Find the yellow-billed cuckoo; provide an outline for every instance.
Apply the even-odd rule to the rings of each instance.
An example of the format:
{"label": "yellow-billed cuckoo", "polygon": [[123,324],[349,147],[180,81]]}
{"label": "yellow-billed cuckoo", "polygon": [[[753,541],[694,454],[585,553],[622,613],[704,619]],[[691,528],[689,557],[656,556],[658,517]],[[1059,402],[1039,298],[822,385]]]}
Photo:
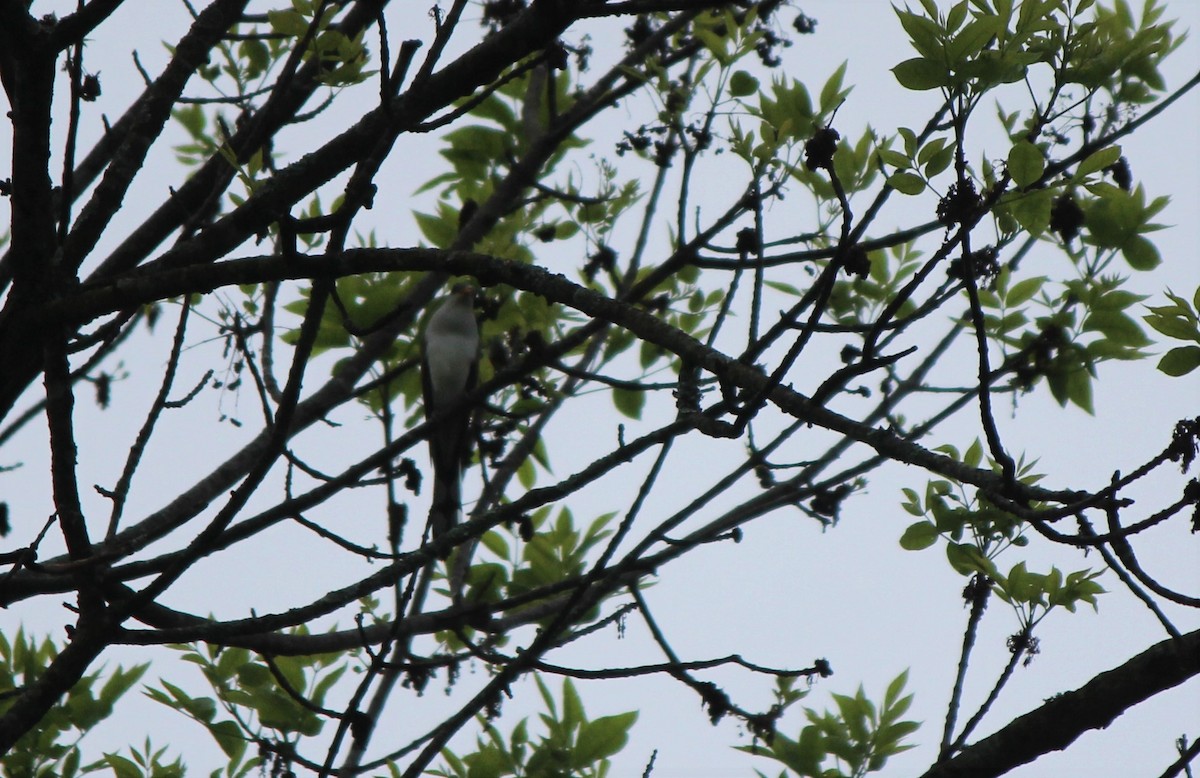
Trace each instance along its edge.
{"label": "yellow-billed cuckoo", "polygon": [[[453,406],[474,387],[476,381],[480,338],[478,324],[473,311],[475,289],[468,285],[458,285],[428,320],[423,338],[422,375],[425,414],[428,419]],[[439,422],[428,438],[433,477],[432,499],[429,517],[432,535],[435,539],[455,525],[461,506],[461,479],[470,455],[470,408],[460,407],[455,413]]]}

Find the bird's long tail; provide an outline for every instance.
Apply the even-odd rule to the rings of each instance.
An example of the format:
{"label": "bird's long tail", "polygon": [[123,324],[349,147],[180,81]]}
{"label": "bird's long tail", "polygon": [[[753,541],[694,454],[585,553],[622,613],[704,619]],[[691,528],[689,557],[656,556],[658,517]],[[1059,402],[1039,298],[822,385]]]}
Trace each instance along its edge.
{"label": "bird's long tail", "polygon": [[432,536],[435,540],[451,529],[457,523],[461,505],[461,475],[452,463],[450,467],[438,467],[435,473],[429,519]]}
{"label": "bird's long tail", "polygon": [[[461,474],[456,468],[451,477],[445,478],[440,472],[435,479],[429,518],[432,537],[436,539],[456,525],[461,509]],[[472,554],[473,543],[450,550],[443,558],[448,566],[446,571],[450,593],[455,602],[459,601],[462,595],[463,587]]]}

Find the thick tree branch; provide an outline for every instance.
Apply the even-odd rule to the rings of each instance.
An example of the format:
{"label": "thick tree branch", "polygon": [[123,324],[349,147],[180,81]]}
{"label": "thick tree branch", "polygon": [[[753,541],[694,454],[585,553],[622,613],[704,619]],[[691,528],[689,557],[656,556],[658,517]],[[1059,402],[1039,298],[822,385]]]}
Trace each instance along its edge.
{"label": "thick tree branch", "polygon": [[83,41],[86,36],[111,16],[111,15],[126,0],[92,0],[75,12],[63,18],[55,25],[50,38],[50,45],[61,50]]}
{"label": "thick tree branch", "polygon": [[[140,109],[135,122],[127,128],[100,182],[72,228],[63,248],[66,263],[76,269],[93,249],[113,217],[122,207],[126,193],[135,176],[143,171],[147,153],[162,133],[184,87],[196,70],[208,60],[209,53],[229,27],[234,24],[243,12],[248,0],[218,0],[204,9],[185,36],[181,38],[167,67],[137,103]],[[74,197],[73,191],[64,195]]]}
{"label": "thick tree branch", "polygon": [[1200,631],[1193,631],[1180,638],[1162,641],[1117,667],[1096,676],[1079,689],[1058,695],[1036,709],[1016,719],[996,733],[966,748],[955,757],[928,770],[922,778],[985,778],[1002,775],[1015,767],[1031,762],[1049,752],[1064,749],[1087,731],[1106,727],[1129,708],[1200,674]]}

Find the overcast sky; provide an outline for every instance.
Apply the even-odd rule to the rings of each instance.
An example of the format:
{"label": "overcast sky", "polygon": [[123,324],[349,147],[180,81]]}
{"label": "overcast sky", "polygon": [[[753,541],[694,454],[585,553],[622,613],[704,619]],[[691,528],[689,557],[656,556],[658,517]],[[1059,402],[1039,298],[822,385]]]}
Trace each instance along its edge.
{"label": "overcast sky", "polygon": [[[963,584],[938,551],[901,552],[897,540],[911,518],[898,508],[902,485],[922,489],[926,474],[894,466],[873,475],[868,491],[846,502],[840,526],[827,532],[798,512],[781,512],[751,524],[741,545],[714,544],[671,566],[645,595],[682,658],[699,659],[736,653],[763,665],[803,667],[827,657],[835,671],[806,701],[818,710],[828,704],[827,692],[852,693],[860,681],[877,700],[890,679],[907,667],[916,701],[908,717],[925,722],[913,739],[921,747],[893,760],[884,775],[915,775],[931,762],[953,678],[966,614],[959,595]],[[1029,452],[1052,487],[1099,488],[1116,469],[1131,469],[1164,447],[1175,419],[1196,412],[1198,378],[1166,379],[1149,362],[1101,367],[1094,417],[1055,405],[1046,392],[997,403],[1001,433],[1012,450]],[[883,134],[925,123],[936,97],[903,91],[887,71],[910,54],[896,18],[883,0],[799,3],[819,26],[784,53],[786,73],[817,88],[844,59],[849,62],[845,82],[856,87],[836,118],[842,136],[857,139],[867,123]],[[692,691],[672,680],[578,683],[591,717],[639,708],[642,715],[612,774],[637,776],[657,748],[655,777],[777,774],[771,763],[737,753],[730,746],[750,742],[732,718],[712,728]],[[1153,617],[1108,574],[1099,613],[1055,614],[1041,628],[1042,654],[1018,671],[979,736],[1057,693],[1074,688],[1165,637]],[[1162,271],[1134,281],[1136,289],[1159,300],[1164,285],[1189,296],[1199,282],[1200,210],[1200,98],[1194,93],[1121,145],[1150,195],[1171,194],[1173,202],[1158,220],[1173,226],[1153,236],[1165,260]],[[275,558],[235,551],[217,568],[205,566],[169,596],[175,607],[226,617],[242,616],[245,601],[263,611],[290,606],[364,574],[358,562],[338,570],[300,565],[312,543],[289,536]],[[1063,755],[1048,757],[1014,776],[1154,774],[1171,762],[1174,738],[1200,736],[1196,681],[1140,706],[1105,731],[1085,736]],[[128,52],[135,46],[151,73],[164,61],[158,39],[178,37],[181,17],[176,6],[162,2],[148,18],[143,4],[128,3],[88,47],[87,66],[103,75],[104,99],[86,109],[84,138],[94,137],[99,111],[115,119],[140,86]],[[131,503],[131,518],[158,507],[252,434],[214,421],[220,413],[254,418],[254,400],[208,393],[190,421],[168,419],[164,431],[186,436],[152,461],[155,489]],[[118,385],[114,409],[101,413],[81,402],[83,485],[110,484],[157,383],[166,348],[161,324],[157,345],[122,355],[135,379]],[[182,755],[198,776],[220,764],[219,753],[198,726],[132,694],[118,719],[84,742],[87,755],[141,740],[144,731]],[[415,186],[439,172],[431,138],[414,147],[402,141],[380,180],[381,195],[368,219],[385,245],[412,245],[420,238],[406,217]],[[50,507],[41,428],[33,424],[0,462],[7,467],[19,450],[24,469],[0,474],[0,492],[12,507],[15,530],[8,543],[23,543]],[[596,455],[590,439],[579,436],[578,419],[587,418],[601,440],[624,421],[632,434],[664,420],[671,409],[652,405],[642,426],[617,418],[606,393],[594,394],[581,404],[589,410],[558,421],[549,436],[556,477],[562,478]],[[622,640],[611,630],[553,655],[560,664],[594,667],[661,661],[635,618]],[[1189,593],[1200,589],[1196,539],[1178,521],[1137,548],[1148,569],[1164,568],[1181,577],[1164,583]],[[1000,601],[992,601],[964,699],[968,714],[981,701],[1007,657],[1005,638],[1019,627]],[[661,482],[686,487],[724,472],[735,449],[704,439],[672,458]],[[389,715],[399,745],[427,727],[435,714],[465,700],[466,686],[447,701],[437,684],[419,703]],[[0,612],[0,630],[9,635],[22,620],[32,631],[60,636],[71,615],[40,602]],[[770,685],[738,671],[711,674],[744,708],[766,708]],[[1100,559],[1043,547],[1037,539],[1025,552],[1032,570],[1053,564],[1070,571],[1100,564]],[[895,199],[873,232],[926,220],[933,201]],[[1164,68],[1169,88],[1182,84],[1200,67],[1197,42],[1189,39]],[[163,180],[149,175],[127,202],[127,225],[161,202]],[[627,505],[594,488],[571,503],[580,522]],[[769,224],[800,223],[780,233],[801,232],[810,214],[798,193],[768,213]],[[538,710],[533,682],[521,683],[498,726],[507,733],[522,712]],[[182,387],[220,359],[221,342],[197,343]],[[813,358],[788,378],[799,391],[810,391],[831,367]],[[980,432],[971,413],[936,439],[965,447]],[[162,675],[202,690],[190,666],[158,661],[146,680]],[[695,493],[660,489],[647,506],[648,513],[665,515]],[[705,180],[701,207],[722,208],[732,194],[721,178]],[[1200,2],[1167,3],[1182,28],[1200,28]],[[1062,254],[1046,246],[1026,260],[1061,273]],[[1161,506],[1152,489],[1177,487],[1169,478],[1134,491],[1149,506]],[[280,149],[292,159],[305,150],[305,135],[295,133]],[[1167,609],[1181,631],[1200,626],[1197,615]],[[593,34],[598,52],[616,47],[611,26]],[[801,437],[791,458],[800,460],[821,450]],[[804,721],[797,709],[780,726],[794,738]],[[588,135],[617,134],[626,116]],[[106,502],[88,495],[90,509],[106,516]],[[649,461],[630,466],[632,484],[644,473]],[[992,158],[1008,151],[993,135]],[[722,502],[703,515],[709,520],[730,503]],[[114,652],[125,663],[145,653]],[[347,117],[332,115],[322,121],[337,127]],[[461,754],[475,735],[454,741]],[[172,165],[166,149],[155,164]],[[1023,106],[1012,91],[1009,111]],[[594,153],[612,155],[598,139]]]}

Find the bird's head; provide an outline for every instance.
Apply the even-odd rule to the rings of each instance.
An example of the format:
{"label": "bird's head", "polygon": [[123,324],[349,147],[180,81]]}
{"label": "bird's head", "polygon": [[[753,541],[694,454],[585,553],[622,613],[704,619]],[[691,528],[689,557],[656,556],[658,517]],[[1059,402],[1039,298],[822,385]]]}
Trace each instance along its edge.
{"label": "bird's head", "polygon": [[469,282],[458,282],[451,289],[450,295],[451,299],[459,301],[460,304],[465,303],[473,308],[476,299],[477,287]]}

